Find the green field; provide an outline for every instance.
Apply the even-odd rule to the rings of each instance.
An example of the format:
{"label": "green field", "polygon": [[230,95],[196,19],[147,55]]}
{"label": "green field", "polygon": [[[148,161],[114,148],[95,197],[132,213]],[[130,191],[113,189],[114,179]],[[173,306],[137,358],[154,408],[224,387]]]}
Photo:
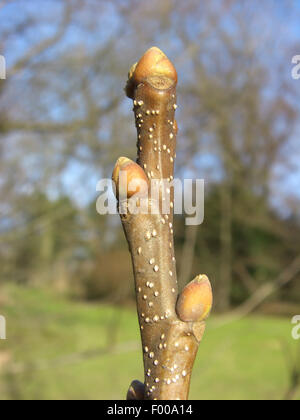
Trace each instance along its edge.
{"label": "green field", "polygon": [[[7,341],[0,341],[0,399],[124,399],[129,384],[132,379],[142,379],[142,363],[135,309],[114,307],[109,305],[75,303],[40,290],[17,287],[7,287],[1,292],[0,303],[0,313],[7,318]],[[291,319],[283,318],[253,316],[218,327],[219,318],[212,318],[208,323],[207,330],[200,348],[193,374],[190,399],[282,399],[288,387],[287,354],[283,349],[287,347],[295,353],[298,343],[291,339]],[[300,393],[295,397],[300,398]]]}

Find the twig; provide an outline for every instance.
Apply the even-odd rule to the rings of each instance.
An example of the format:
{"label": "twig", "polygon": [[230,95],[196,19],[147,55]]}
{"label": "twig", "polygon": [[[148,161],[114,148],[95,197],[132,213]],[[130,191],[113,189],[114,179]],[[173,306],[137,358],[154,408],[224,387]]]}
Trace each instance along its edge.
{"label": "twig", "polygon": [[[119,158],[112,175],[116,185],[116,194],[119,201],[119,211],[132,258],[136,292],[137,308],[143,348],[144,368],[144,384],[135,380],[131,385],[127,398],[132,399],[169,400],[173,399],[186,400],[188,396],[192,369],[199,344],[202,338],[205,327],[204,319],[208,316],[212,303],[212,293],[210,283],[206,276],[199,276],[187,285],[178,298],[178,292],[173,237],[173,208],[174,192],[173,188],[165,188],[165,183],[173,180],[176,149],[177,124],[175,119],[177,74],[173,65],[165,55],[158,48],[154,47],[146,52],[137,64],[131,68],[126,89],[127,95],[133,99],[138,139],[138,164],[126,158]],[[170,201],[170,207],[167,211],[163,205],[166,201]],[[158,193],[155,198],[151,195],[157,187]],[[136,203],[136,209],[132,210],[131,203]]]}

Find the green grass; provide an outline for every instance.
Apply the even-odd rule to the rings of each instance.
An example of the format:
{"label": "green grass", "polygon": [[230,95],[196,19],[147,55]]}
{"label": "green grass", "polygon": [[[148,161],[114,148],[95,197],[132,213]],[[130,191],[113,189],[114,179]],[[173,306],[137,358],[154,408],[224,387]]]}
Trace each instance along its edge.
{"label": "green grass", "polygon": [[[132,379],[142,379],[142,360],[139,348],[139,335],[135,310],[100,304],[94,305],[75,303],[40,290],[17,287],[5,287],[0,312],[7,317],[7,341],[0,341],[0,399],[124,399],[129,384]],[[285,318],[253,316],[218,327],[219,319],[213,318],[208,322],[206,334],[199,350],[193,374],[190,399],[282,399],[288,385],[287,367],[282,344],[289,346],[295,352],[298,343],[291,339],[291,319]],[[106,353],[74,361],[72,355],[91,350],[105,348],[112,339],[118,346],[123,346],[117,354]],[[7,373],[5,366],[14,369],[13,373]],[[9,358],[10,362],[3,363],[4,358]],[[300,398],[300,393],[295,397]]]}

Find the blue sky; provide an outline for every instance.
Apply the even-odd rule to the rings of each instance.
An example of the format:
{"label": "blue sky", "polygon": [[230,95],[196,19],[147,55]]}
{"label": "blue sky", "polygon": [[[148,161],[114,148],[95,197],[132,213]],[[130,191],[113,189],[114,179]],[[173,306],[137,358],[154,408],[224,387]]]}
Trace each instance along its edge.
{"label": "blue sky", "polygon": [[[257,1],[257,6],[262,8],[264,4],[271,8],[273,13],[270,19],[264,27],[258,27],[266,33],[271,28],[278,27],[276,38],[272,38],[270,45],[270,54],[264,58],[270,62],[268,78],[272,90],[272,67],[274,60],[283,63],[283,71],[286,77],[290,77],[292,68],[291,57],[296,54],[300,54],[300,1],[293,1],[293,9],[288,9],[283,2],[270,0],[264,3]],[[37,42],[43,37],[49,36],[55,29],[55,17],[60,14],[61,5],[60,1],[52,0],[21,0],[10,2],[0,9],[0,19],[1,23],[0,34],[8,30],[12,24],[23,19],[27,11],[31,14],[39,13],[41,18],[53,16],[53,20],[42,26],[37,38],[34,29],[28,32],[29,42]],[[119,25],[125,24],[120,19],[112,2],[103,2],[104,7],[103,12],[96,22],[92,34],[87,34],[85,29],[77,25],[71,26],[59,48],[72,48],[82,42],[86,51],[93,50],[95,43],[99,44],[104,43],[117,32]],[[62,182],[66,191],[74,198],[76,202],[85,203],[95,196],[95,189],[97,181],[102,174],[100,168],[97,174],[94,169],[90,169],[75,160],[71,160],[62,176]],[[283,194],[290,193],[300,198],[300,164],[297,158],[293,170],[289,173],[285,173],[285,178],[274,183],[274,192],[281,190]],[[8,70],[18,57],[22,55],[28,44],[27,37],[15,35],[9,43],[5,45],[3,53],[7,59]],[[167,33],[161,31],[153,34],[153,41],[163,49],[167,48],[166,52],[175,55],[180,47],[174,40],[173,45]],[[218,162],[212,154],[201,155],[198,165],[218,168]],[[300,152],[300,147],[297,135],[291,141],[291,149],[295,153]],[[52,107],[52,117],[57,120],[61,117],[61,107],[57,105]],[[117,41],[122,45],[126,40],[133,28],[125,25],[126,34]],[[140,45],[140,51],[133,52],[132,55],[138,58],[141,52],[151,45]],[[124,113],[128,106],[128,114],[131,114],[130,101],[123,99]],[[185,67],[181,65],[178,69],[180,81],[184,80],[184,73]],[[234,30],[229,16],[222,21],[230,29]],[[300,80],[293,81],[296,91],[300,92]],[[274,198],[275,206],[280,206],[278,198]],[[217,168],[214,174],[217,178],[221,175]],[[55,186],[52,187],[51,194],[55,196]],[[129,57],[121,57],[131,64]],[[180,119],[181,112],[179,107],[178,118]],[[294,103],[295,107],[299,107],[299,103]],[[48,54],[55,54],[55,49]],[[43,7],[35,7],[41,3]],[[191,24],[191,34],[194,28]],[[36,9],[32,13],[32,6]],[[256,48],[260,48],[259,43]],[[122,90],[119,95],[123,95]],[[106,174],[108,178],[111,174]],[[217,7],[218,1],[215,1]]]}

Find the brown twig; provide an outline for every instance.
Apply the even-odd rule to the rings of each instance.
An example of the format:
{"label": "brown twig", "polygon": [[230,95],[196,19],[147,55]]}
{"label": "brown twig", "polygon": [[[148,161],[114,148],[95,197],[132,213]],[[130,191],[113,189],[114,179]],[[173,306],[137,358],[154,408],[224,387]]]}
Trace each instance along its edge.
{"label": "brown twig", "polygon": [[[144,361],[144,384],[135,380],[129,388],[127,399],[169,400],[173,399],[186,400],[188,396],[192,370],[197,350],[205,329],[204,319],[208,316],[212,303],[212,295],[210,283],[206,276],[199,276],[185,287],[178,298],[178,294],[173,237],[173,222],[174,192],[173,188],[165,187],[165,182],[173,181],[176,152],[177,124],[175,120],[177,75],[174,66],[158,48],[153,47],[131,68],[126,88],[127,95],[133,99],[138,139],[138,156],[137,164],[126,158],[119,158],[112,175],[116,185],[116,194],[119,201],[119,210],[126,238],[128,242],[133,265],[136,293],[138,315],[142,341]],[[136,198],[136,207],[145,210],[138,212],[132,211],[130,205],[132,198]],[[159,192],[155,199],[151,194],[158,185]],[[164,207],[166,200],[170,202],[170,211],[166,211]],[[126,174],[125,183],[121,181],[121,174]]]}

